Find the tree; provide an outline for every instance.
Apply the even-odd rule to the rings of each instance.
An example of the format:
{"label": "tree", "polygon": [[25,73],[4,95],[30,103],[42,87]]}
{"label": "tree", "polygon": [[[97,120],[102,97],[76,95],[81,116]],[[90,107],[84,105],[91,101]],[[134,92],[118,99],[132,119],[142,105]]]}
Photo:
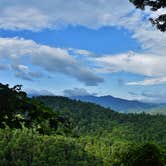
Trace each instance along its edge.
{"label": "tree", "polygon": [[70,122],[66,119],[62,117],[56,112],[54,111],[50,108],[32,98],[27,97],[27,94],[23,91],[21,91],[21,85],[17,85],[11,88],[10,89],[9,85],[4,85],[0,83],[0,128],[5,128],[5,126],[7,126],[11,128],[22,128],[23,123],[26,127],[30,128],[34,126],[35,127],[36,127],[39,132],[43,134],[48,134],[52,131],[55,131],[60,127],[65,130],[70,130]]}
{"label": "tree", "polygon": [[[155,12],[156,11],[158,10],[166,7],[166,0],[130,0],[130,2],[131,2],[137,7],[135,8],[139,8],[143,10],[146,8],[144,7],[150,7],[151,10]],[[160,31],[165,32],[166,30],[166,14],[162,14],[160,15],[156,18],[151,18],[149,19],[153,25],[155,25]]]}
{"label": "tree", "polygon": [[140,166],[164,166],[160,152],[159,148],[156,145],[148,143],[144,145],[137,150],[135,151],[133,155],[131,155],[131,160],[129,165]]}

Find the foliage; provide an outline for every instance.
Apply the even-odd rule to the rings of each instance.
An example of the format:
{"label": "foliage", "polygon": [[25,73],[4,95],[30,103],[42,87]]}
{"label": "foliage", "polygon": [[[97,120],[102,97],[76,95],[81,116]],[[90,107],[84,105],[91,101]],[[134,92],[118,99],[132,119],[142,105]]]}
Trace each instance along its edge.
{"label": "foliage", "polygon": [[50,128],[56,130],[58,129],[58,125],[62,124],[62,125],[66,127],[66,128],[70,126],[70,124],[62,117],[58,116],[58,114],[50,109],[50,108],[45,106],[37,101],[27,97],[26,93],[22,91],[21,90],[21,85],[17,85],[11,88],[7,85],[0,84],[0,126],[1,128],[5,128],[5,126],[9,126],[11,128],[22,128],[22,124],[23,125],[29,128],[34,126],[38,128],[39,133],[47,133],[47,135],[50,131]]}
{"label": "foliage", "polygon": [[28,165],[36,166],[40,165],[45,166],[54,166],[52,165],[61,166],[93,166],[91,165],[100,166],[141,166],[164,166],[164,155],[161,154],[162,149],[153,144],[138,144],[126,142],[115,142],[112,145],[108,139],[92,137],[74,138],[70,136],[66,137],[58,135],[49,135],[51,136],[43,135],[39,135],[35,129],[29,129],[25,128],[21,129],[14,129],[6,128],[4,129],[0,129],[0,165],[5,166],[30,166]]}
{"label": "foliage", "polygon": [[156,145],[152,144],[145,144],[135,151],[131,159],[130,165],[138,166],[142,165],[140,166],[164,166],[164,164],[161,157],[160,151]]}
{"label": "foliage", "polygon": [[93,155],[88,153],[89,152],[84,151],[82,144],[78,144],[74,139],[56,135],[57,136],[43,136],[38,134],[35,130],[23,128],[22,130],[18,129],[11,129],[7,128],[2,130],[0,130],[0,165],[3,166],[40,166],[38,165],[47,166],[54,166],[52,165],[61,166],[76,166],[81,165],[79,166],[92,165],[102,165],[102,160],[99,159]]}
{"label": "foliage", "polygon": [[55,112],[59,112],[65,117],[71,121],[73,125],[73,136],[79,137],[80,136],[86,136],[84,135],[103,137],[110,137],[110,140],[114,141],[119,140],[123,140],[135,142],[142,142],[140,143],[149,142],[155,142],[161,145],[166,144],[166,134],[165,130],[166,126],[166,117],[161,115],[151,115],[143,113],[139,114],[124,114],[120,113],[107,109],[95,104],[89,103],[73,100],[63,97],[56,97],[42,96],[35,99],[47,105],[52,107],[55,111]]}
{"label": "foliage", "polygon": [[[156,11],[158,10],[166,7],[166,1],[164,0],[130,0],[130,2],[132,2],[136,7],[141,9],[144,10],[146,6],[150,7],[152,11]],[[166,30],[166,14],[162,14],[160,15],[156,18],[154,19],[150,18],[150,20],[152,23],[154,25],[161,31],[165,32]]]}
{"label": "foliage", "polygon": [[33,98],[28,98],[25,92],[21,92],[21,86],[16,86],[10,89],[8,85],[4,85],[0,84],[0,119],[0,166],[40,166],[38,165],[47,166],[102,166],[162,166],[166,165],[166,134],[165,130],[166,126],[166,117],[159,115],[149,115],[144,113],[140,114],[122,114],[100,106],[95,104],[72,100],[64,97],[53,97],[45,96]]}

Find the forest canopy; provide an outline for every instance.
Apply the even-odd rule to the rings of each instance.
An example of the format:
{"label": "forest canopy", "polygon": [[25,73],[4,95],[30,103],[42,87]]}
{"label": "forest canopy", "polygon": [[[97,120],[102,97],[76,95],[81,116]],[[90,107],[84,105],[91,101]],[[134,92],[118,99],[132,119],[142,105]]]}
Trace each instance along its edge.
{"label": "forest canopy", "polygon": [[0,84],[0,125],[0,165],[7,166],[27,166],[31,165],[36,166],[40,165],[47,166],[59,165],[60,166],[79,166],[93,166],[91,165],[100,166],[164,166],[166,163],[166,153],[165,149],[166,143],[166,136],[165,132],[166,124],[166,117],[161,115],[152,116],[144,113],[140,114],[124,114],[116,112],[110,109],[104,108],[98,105],[69,99],[70,98],[55,96],[43,96],[32,98],[27,97],[26,93],[21,90],[21,86],[17,85],[11,88],[7,85]]}
{"label": "forest canopy", "polygon": [[59,116],[58,113],[53,111],[53,110],[37,101],[32,98],[27,97],[27,94],[21,90],[22,85],[17,85],[13,87],[10,88],[9,85],[6,85],[0,84],[0,112],[1,110],[0,119],[0,128],[5,128],[5,126],[7,126],[11,128],[21,128],[24,126],[28,128],[36,127],[39,132],[44,133],[48,133],[51,127],[52,130],[57,130],[59,125],[63,124],[65,126],[69,125],[67,121],[67,120],[62,117]]}

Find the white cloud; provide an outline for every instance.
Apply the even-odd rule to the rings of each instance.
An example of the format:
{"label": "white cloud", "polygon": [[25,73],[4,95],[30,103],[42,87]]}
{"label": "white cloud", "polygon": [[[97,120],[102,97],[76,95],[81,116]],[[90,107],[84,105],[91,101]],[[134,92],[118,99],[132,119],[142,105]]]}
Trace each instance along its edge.
{"label": "white cloud", "polygon": [[[33,66],[38,67],[50,73],[60,73],[71,76],[77,79],[78,81],[83,82],[87,85],[91,86],[96,85],[99,83],[103,82],[103,79],[98,76],[90,69],[79,62],[75,59],[64,49],[46,46],[47,45],[41,45],[31,40],[28,40],[16,38],[0,38],[0,58],[3,59],[8,59],[9,62],[15,71],[16,71],[16,75],[20,77],[23,76],[27,76],[27,75],[32,77],[36,75],[35,72],[30,72],[28,67],[22,64],[27,63],[33,65]],[[26,63],[25,60],[25,59],[27,59]]]}
{"label": "white cloud", "polygon": [[156,18],[163,14],[166,14],[166,9],[165,8],[161,8],[159,9],[155,12],[153,12],[151,13],[151,17]]}
{"label": "white cloud", "polygon": [[146,79],[142,81],[130,82],[127,83],[127,85],[140,85],[145,86],[149,85],[164,84],[166,83],[166,77],[158,77],[160,78],[156,78]]}
{"label": "white cloud", "polygon": [[71,53],[77,56],[81,56],[79,55],[86,56],[97,56],[95,54],[87,50],[79,49],[71,48],[67,49],[72,52]]}
{"label": "white cloud", "polygon": [[80,25],[91,28],[99,28],[105,26],[117,26],[126,28],[133,32],[133,38],[137,39],[140,43],[143,49],[148,49],[149,52],[165,54],[165,45],[166,35],[154,29],[148,21],[148,18],[145,22],[145,16],[149,18],[151,16],[157,15],[164,12],[163,10],[160,10],[155,13],[151,12],[148,10],[144,11],[136,10],[135,9],[134,5],[129,2],[129,0],[116,0],[112,1],[108,0],[76,0],[78,1],[72,0],[68,1],[64,0],[42,0],[42,2],[35,0],[28,0],[30,1],[22,0],[1,0],[0,3],[1,8],[0,13],[0,29],[5,29],[14,30],[18,29],[21,30],[23,29],[36,31],[41,30],[45,28],[58,28],[62,26],[69,25]]}
{"label": "white cloud", "polygon": [[148,76],[153,77],[162,77],[166,75],[166,67],[165,69],[166,63],[166,56],[161,56],[146,54],[139,54],[130,52],[130,53],[115,55],[109,55],[101,57],[96,58],[95,60],[98,64],[99,65],[99,69],[96,69],[100,72],[117,72],[121,71]]}
{"label": "white cloud", "polygon": [[0,29],[4,29],[15,30],[17,29],[22,30],[22,29],[35,31],[40,30],[47,28],[58,28],[62,26],[69,25],[80,25],[91,28],[99,28],[105,26],[116,26],[123,27],[128,29],[134,33],[133,38],[136,38],[141,44],[143,49],[147,48],[155,50],[162,47],[164,50],[165,44],[161,44],[161,41],[165,42],[166,34],[163,38],[163,34],[158,31],[153,29],[150,23],[148,25],[148,18],[145,22],[145,16],[155,16],[164,12],[163,10],[160,10],[155,13],[151,12],[148,10],[144,11],[136,10],[135,9],[134,5],[129,2],[129,0],[112,0],[114,1],[106,0],[72,0],[68,1],[64,0],[42,0],[42,2],[35,0],[28,0],[30,1],[22,0],[1,0],[0,3],[1,10],[0,11]]}
{"label": "white cloud", "polygon": [[102,57],[98,57],[91,60],[98,64],[96,71],[103,73],[108,73],[119,72],[124,71],[122,72],[127,72],[135,74],[144,75],[142,76],[151,77],[141,81],[131,82],[125,83],[128,85],[148,85],[165,84],[166,82],[166,67],[165,69],[166,63],[166,56],[162,56],[150,54],[139,54],[132,52],[126,54],[112,55],[107,55]]}
{"label": "white cloud", "polygon": [[[114,1],[106,0],[72,0],[68,1],[64,0],[42,0],[42,2],[35,0],[31,0],[27,1],[23,0],[1,0],[0,3],[1,8],[0,13],[0,29],[19,30],[29,30],[36,31],[48,28],[58,28],[62,26],[71,25],[75,26],[80,25],[87,27],[96,29],[105,26],[110,26],[123,27],[133,32],[132,37],[140,43],[143,53],[139,54],[137,53],[131,54],[109,55],[102,57],[96,58],[94,54],[86,50],[73,49],[69,51],[63,49],[40,45],[30,40],[18,39],[0,39],[0,57],[4,57],[10,59],[14,64],[18,65],[22,64],[22,57],[26,55],[30,55],[30,62],[34,65],[41,67],[45,70],[51,72],[58,72],[72,76],[78,80],[83,82],[88,85],[95,85],[103,80],[87,68],[80,64],[77,60],[70,56],[70,51],[74,54],[87,56],[87,58],[94,57],[93,63],[99,63],[99,69],[96,71],[109,72],[115,72],[124,71],[142,75],[152,77],[152,81],[143,80],[141,84],[150,84],[150,82],[155,82],[157,84],[153,79],[157,79],[159,83],[164,83],[163,79],[166,77],[166,69],[164,68],[166,64],[165,51],[166,53],[166,33],[164,34],[155,29],[145,18],[150,16],[155,17],[160,14],[165,13],[165,10],[160,10],[154,13],[148,10],[144,11],[136,10],[134,6],[127,0],[112,0]],[[20,77],[20,72],[16,74]]]}
{"label": "white cloud", "polygon": [[76,88],[72,89],[67,89],[63,91],[64,95],[68,97],[81,96],[87,96],[92,95],[96,95],[96,93],[91,93],[86,90],[87,89],[81,88]]}
{"label": "white cloud", "polygon": [[43,74],[40,72],[34,72],[30,71],[28,66],[22,65],[20,65],[12,64],[11,67],[15,72],[15,76],[22,79],[32,81],[35,79],[37,79],[43,77]]}
{"label": "white cloud", "polygon": [[51,21],[49,17],[50,16],[45,15],[40,11],[38,9],[30,8],[26,8],[8,7],[10,8],[6,8],[2,10],[1,9],[0,16],[0,28],[4,29],[17,30],[23,30],[21,29],[36,31],[44,28],[48,28],[51,27]]}
{"label": "white cloud", "polygon": [[64,25],[81,25],[92,28],[97,28],[109,25],[109,26],[116,25],[119,20],[133,10],[134,6],[127,0],[116,0],[112,1],[108,0],[76,0],[78,1],[72,0],[68,1],[64,0],[42,0],[42,2],[35,0],[28,0],[30,1],[22,0],[1,0],[0,5],[2,10],[0,10],[0,28],[7,29],[18,29],[39,30],[44,28],[57,27]]}
{"label": "white cloud", "polygon": [[137,93],[133,92],[127,92],[130,94],[130,98],[133,100],[139,100],[144,102],[157,103],[166,103],[166,91],[160,91],[156,90],[146,91],[145,89],[145,91]]}
{"label": "white cloud", "polygon": [[158,30],[156,30],[152,29],[151,24],[149,25],[144,25],[143,27],[136,29],[133,35],[133,38],[137,39],[140,43],[142,47],[142,48],[145,52],[157,55],[161,56],[159,55],[165,56],[166,46],[165,39],[166,41],[166,34],[161,32]]}

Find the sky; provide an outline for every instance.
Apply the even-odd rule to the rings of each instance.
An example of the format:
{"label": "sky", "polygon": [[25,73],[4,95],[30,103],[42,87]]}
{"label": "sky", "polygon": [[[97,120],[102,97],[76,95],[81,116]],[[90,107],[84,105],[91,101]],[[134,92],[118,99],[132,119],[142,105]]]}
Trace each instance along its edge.
{"label": "sky", "polygon": [[148,9],[141,11],[137,9],[127,0],[76,0],[72,0],[68,1],[64,0],[44,0],[40,1],[36,0],[0,0],[0,82],[6,84],[14,85],[19,84],[23,85],[23,89],[30,94],[49,95],[96,95],[100,96],[105,95],[109,95],[132,100],[139,100],[149,102],[166,102],[166,34],[159,31],[148,22],[148,18],[157,16],[166,11],[163,9],[153,13]]}

